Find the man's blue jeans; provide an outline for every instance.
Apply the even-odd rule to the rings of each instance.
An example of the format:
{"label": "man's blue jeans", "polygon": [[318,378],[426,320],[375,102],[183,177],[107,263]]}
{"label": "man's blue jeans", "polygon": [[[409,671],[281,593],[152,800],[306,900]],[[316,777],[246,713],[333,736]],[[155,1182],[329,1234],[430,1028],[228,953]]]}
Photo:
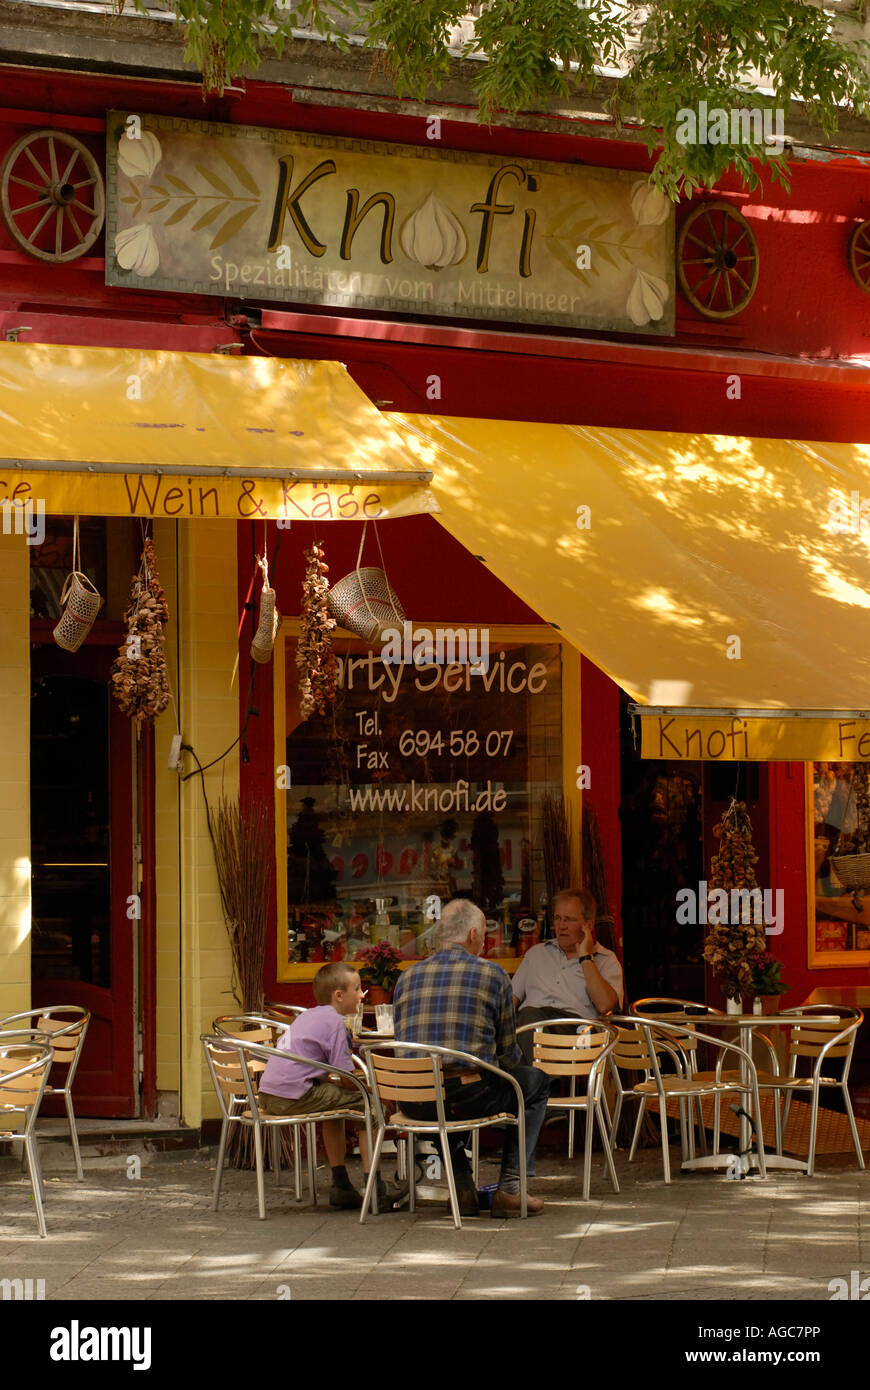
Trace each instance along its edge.
{"label": "man's blue jeans", "polygon": [[[481,1081],[463,1084],[459,1077],[447,1078],[445,1085],[445,1111],[448,1119],[472,1119],[498,1113],[517,1114],[517,1098],[513,1087],[490,1072],[483,1072]],[[535,1153],[540,1131],[545,1119],[551,1079],[543,1072],[531,1067],[519,1065],[510,1069],[510,1074],[520,1086],[524,1099],[527,1171],[528,1177],[535,1176]],[[467,1187],[471,1184],[471,1171],[465,1151],[469,1133],[457,1131],[450,1135],[450,1153],[458,1186]],[[509,1125],[505,1131],[501,1170],[502,1178],[519,1174],[518,1129]],[[433,1119],[437,1117],[434,1103],[407,1103],[401,1107],[410,1118]]]}

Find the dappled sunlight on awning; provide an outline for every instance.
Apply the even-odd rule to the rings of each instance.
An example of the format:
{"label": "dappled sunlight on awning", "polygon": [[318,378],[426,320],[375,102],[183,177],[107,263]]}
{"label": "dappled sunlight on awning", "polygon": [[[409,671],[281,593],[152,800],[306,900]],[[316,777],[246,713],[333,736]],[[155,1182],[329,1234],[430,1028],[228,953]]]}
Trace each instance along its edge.
{"label": "dappled sunlight on awning", "polygon": [[424,474],[399,436],[339,363],[144,350],[66,347],[26,343],[0,343],[0,499],[41,501],[48,512],[81,512],[96,515],[152,515],[185,518],[350,520],[415,514],[437,509]]}
{"label": "dappled sunlight on awning", "polygon": [[863,627],[870,603],[870,445],[816,443],[485,420],[391,415],[417,459],[432,470],[443,525],[546,620],[554,624],[640,703],[655,703],[654,690],[682,690],[693,707],[716,709],[864,709],[870,702],[870,646]]}

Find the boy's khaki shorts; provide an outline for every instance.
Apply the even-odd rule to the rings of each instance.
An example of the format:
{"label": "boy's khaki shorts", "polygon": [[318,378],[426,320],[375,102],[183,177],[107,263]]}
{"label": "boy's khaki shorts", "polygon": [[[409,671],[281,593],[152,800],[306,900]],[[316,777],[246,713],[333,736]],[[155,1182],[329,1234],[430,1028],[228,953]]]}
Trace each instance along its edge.
{"label": "boy's khaki shorts", "polygon": [[263,1109],[266,1113],[281,1116],[301,1115],[336,1110],[346,1110],[363,1111],[363,1100],[358,1092],[349,1090],[331,1081],[325,1081],[313,1085],[305,1095],[296,1099],[275,1096],[263,1091],[258,1094]]}

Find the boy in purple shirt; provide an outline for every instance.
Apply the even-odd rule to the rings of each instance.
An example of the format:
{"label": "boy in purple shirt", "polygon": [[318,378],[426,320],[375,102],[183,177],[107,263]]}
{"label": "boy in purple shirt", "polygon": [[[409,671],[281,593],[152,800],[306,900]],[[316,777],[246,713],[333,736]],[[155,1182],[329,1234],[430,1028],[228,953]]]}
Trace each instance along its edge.
{"label": "boy in purple shirt", "polygon": [[[342,961],[325,964],[314,977],[313,988],[317,1006],[299,1015],[277,1044],[277,1050],[295,1053],[351,1073],[354,1069],[345,1018],[359,1009],[364,997],[359,975],[350,963]],[[347,1082],[329,1079],[322,1070],[291,1060],[269,1059],[260,1080],[259,1097],[265,1112],[280,1115],[301,1115],[333,1110],[363,1111],[362,1096]],[[345,1208],[361,1208],[362,1196],[351,1184],[345,1164],[345,1125],[343,1117],[323,1121],[324,1148],[332,1171],[330,1206]],[[407,1188],[378,1179],[379,1210],[390,1210],[407,1192]],[[364,1176],[368,1174],[370,1162],[365,1128],[358,1129]]]}

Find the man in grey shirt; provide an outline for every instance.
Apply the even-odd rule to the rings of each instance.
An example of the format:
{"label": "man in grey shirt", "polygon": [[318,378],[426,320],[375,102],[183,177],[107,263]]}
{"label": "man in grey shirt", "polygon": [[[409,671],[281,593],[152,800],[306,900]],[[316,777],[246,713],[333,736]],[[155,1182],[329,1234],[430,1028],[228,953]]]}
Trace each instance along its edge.
{"label": "man in grey shirt", "polygon": [[[623,1006],[623,973],[617,955],[596,943],[594,928],[596,905],[592,894],[583,889],[565,889],[553,901],[553,924],[555,939],[535,945],[524,957],[511,982],[515,1003],[519,1008],[517,1026],[563,1016],[597,1018]],[[518,1038],[526,1061],[531,1066],[532,1031]]]}

